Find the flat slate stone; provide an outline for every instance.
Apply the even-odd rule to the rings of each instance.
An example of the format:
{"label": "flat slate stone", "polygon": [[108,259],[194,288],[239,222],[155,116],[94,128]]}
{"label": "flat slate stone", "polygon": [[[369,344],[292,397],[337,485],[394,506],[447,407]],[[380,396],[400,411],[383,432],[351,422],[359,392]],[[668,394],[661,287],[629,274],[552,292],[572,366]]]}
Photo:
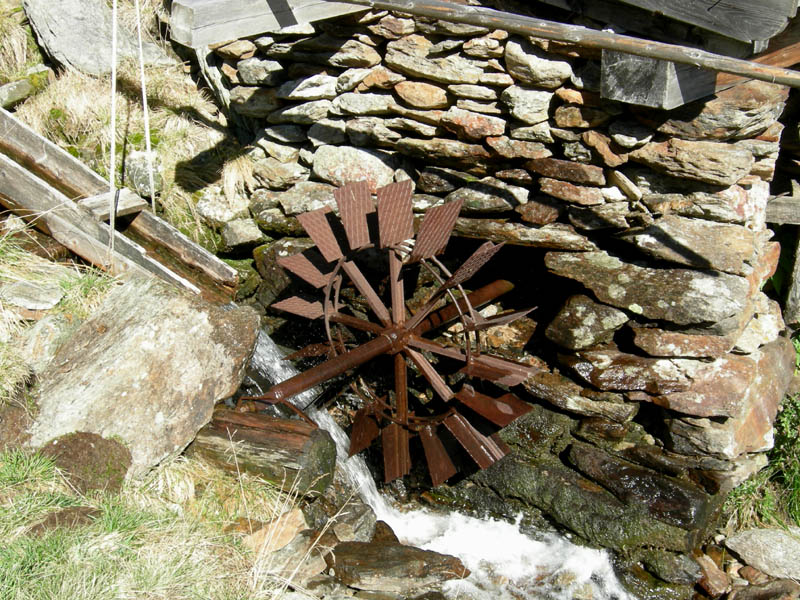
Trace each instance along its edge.
{"label": "flat slate stone", "polygon": [[573,74],[571,64],[566,60],[545,53],[526,40],[512,40],[506,43],[504,58],[507,72],[517,80],[526,85],[552,89],[557,88]]}
{"label": "flat slate stone", "polygon": [[649,256],[687,266],[703,269],[713,269],[738,275],[747,275],[753,270],[750,266],[756,255],[756,236],[754,232],[740,225],[713,222],[674,215],[665,215],[646,228],[623,233],[620,237],[633,244]]}
{"label": "flat slate stone", "polygon": [[445,202],[463,200],[462,214],[468,215],[473,214],[507,212],[527,203],[529,191],[525,188],[509,184],[492,177],[486,177],[477,182],[469,183],[453,191],[445,198]]}
{"label": "flat slate stone", "polygon": [[314,155],[313,172],[315,176],[336,186],[341,186],[354,181],[366,180],[373,194],[376,189],[387,185],[393,181],[394,173],[394,168],[390,165],[391,157],[379,151],[362,149],[349,146],[333,146],[328,145],[319,147]]}
{"label": "flat slate stone", "polygon": [[791,526],[788,530],[774,529],[752,529],[743,531],[730,537],[725,540],[725,546],[740,556],[743,562],[756,568],[773,577],[780,578],[800,579],[800,528]]}
{"label": "flat slate stone", "polygon": [[579,253],[547,253],[544,264],[555,274],[579,281],[592,290],[598,299],[607,304],[621,308],[650,319],[664,320],[683,325],[695,323],[713,323],[739,314],[746,305],[751,290],[747,279],[723,273],[709,273],[684,269],[658,269],[639,266],[619,260],[603,251]]}
{"label": "flat slate stone", "polygon": [[456,222],[453,234],[464,237],[488,240],[497,243],[553,249],[560,249],[574,251],[596,249],[594,243],[584,236],[576,232],[570,225],[559,223],[552,223],[539,227],[533,227],[523,223],[505,222],[493,219],[459,218]]}
{"label": "flat slate stone", "polygon": [[664,142],[652,142],[634,151],[629,155],[631,160],[643,163],[656,170],[677,177],[723,186],[730,186],[749,174],[755,160],[751,152],[732,144],[706,141],[691,141],[674,138]]}
{"label": "flat slate stone", "polygon": [[584,295],[576,295],[570,297],[545,331],[547,338],[563,347],[573,350],[578,350],[610,341],[615,331],[622,327],[629,319],[628,315],[624,312],[609,306],[598,303]]}
{"label": "flat slate stone", "polygon": [[478,83],[483,71],[464,58],[454,55],[441,58],[428,58],[428,52],[433,44],[427,38],[413,34],[387,44],[385,59],[386,65],[400,72],[405,74],[446,84]]}

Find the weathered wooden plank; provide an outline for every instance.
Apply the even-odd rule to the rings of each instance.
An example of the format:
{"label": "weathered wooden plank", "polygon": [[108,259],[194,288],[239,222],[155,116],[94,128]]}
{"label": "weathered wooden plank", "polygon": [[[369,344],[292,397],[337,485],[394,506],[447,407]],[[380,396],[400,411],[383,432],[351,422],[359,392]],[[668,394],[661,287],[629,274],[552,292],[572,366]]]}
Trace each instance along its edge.
{"label": "weathered wooden plank", "polygon": [[227,410],[217,410],[211,423],[200,430],[189,449],[189,453],[196,453],[229,470],[249,472],[282,486],[288,491],[293,488],[301,494],[322,492],[331,482],[336,456],[335,444],[327,432],[299,420],[280,419],[261,414],[243,413]]}
{"label": "weathered wooden plank", "polygon": [[198,270],[218,283],[228,287],[233,291],[238,284],[238,272],[227,264],[218,259],[215,255],[192,241],[186,236],[170,224],[151,212],[147,211],[141,211],[129,226],[129,230],[152,242],[157,243],[170,251],[179,260],[186,265]]}
{"label": "weathered wooden plank", "polygon": [[744,41],[769,39],[782,31],[796,9],[794,0],[718,0],[671,0],[667,2],[660,0],[620,0],[621,2],[668,16],[677,20],[733,38]]}
{"label": "weathered wooden plank", "polygon": [[80,208],[66,196],[6,156],[0,153],[0,203],[48,234],[75,253],[95,265],[114,274],[130,272],[150,272],[174,284],[199,294],[199,289],[190,282],[180,277],[146,255],[143,248],[118,233],[115,237],[115,252],[109,252],[108,248],[111,232],[109,225],[97,221],[86,211]]}
{"label": "weathered wooden plank", "polygon": [[[7,155],[68,198],[83,198],[108,195],[108,182],[77,159],[56,145],[39,135],[7,111],[0,109],[0,153]],[[216,292],[222,292],[221,296],[230,297],[238,284],[238,277],[235,270],[179,232],[160,217],[148,211],[143,211],[147,216],[133,220],[128,229],[146,239],[151,245],[168,250],[177,260],[173,260],[166,270],[163,266],[160,271],[180,271],[168,279],[184,281],[183,275],[195,278],[198,271],[201,275],[202,283],[207,289],[210,285]],[[132,199],[136,194],[124,188],[120,193],[120,198]],[[107,219],[108,207],[101,203],[98,208],[106,214],[102,218]],[[132,214],[126,209],[116,215]],[[150,256],[148,260],[155,263],[154,257]],[[190,288],[198,289],[193,283]]]}
{"label": "weathered wooden plank", "polygon": [[792,196],[772,197],[768,203],[766,209],[766,222],[774,224],[789,224],[800,225],[800,197]]}
{"label": "weathered wooden plank", "polygon": [[180,44],[195,48],[268,32],[300,23],[307,23],[364,10],[363,8],[347,3],[322,0],[227,0],[173,0],[171,9],[170,26],[172,39]]}
{"label": "weathered wooden plank", "polygon": [[800,88],[800,73],[785,69],[720,55],[694,48],[645,40],[629,36],[497,11],[491,9],[435,0],[347,0],[353,3],[381,10],[389,10],[427,17],[503,30],[516,34],[566,42],[589,48],[612,50],[730,73],[741,76]]}
{"label": "weathered wooden plank", "polygon": [[[115,213],[117,217],[138,213],[150,206],[144,199],[126,188],[122,188],[118,190],[118,194]],[[90,212],[98,221],[108,221],[110,216],[109,203],[110,191],[78,200],[77,204]]]}
{"label": "weathered wooden plank", "polygon": [[0,108],[0,153],[6,154],[25,167],[37,174],[70,198],[96,195],[107,191],[109,186],[108,182],[55,144],[44,138],[17,119],[6,110]]}
{"label": "weathered wooden plank", "polygon": [[[731,87],[749,79],[725,73],[718,73],[685,65],[627,54],[604,50],[601,65],[602,97],[629,103],[658,108],[670,109]],[[780,67],[790,67],[800,62],[800,23],[793,23],[788,29],[770,41],[767,50],[752,58],[751,62]]]}
{"label": "weathered wooden plank", "polygon": [[602,97],[627,103],[669,110],[689,102],[716,93],[716,72],[682,64],[607,50],[603,50],[601,62],[601,93]]}
{"label": "weathered wooden plank", "polygon": [[790,327],[795,328],[800,325],[800,235],[796,238],[794,250],[794,264],[789,284],[783,315],[785,323]]}

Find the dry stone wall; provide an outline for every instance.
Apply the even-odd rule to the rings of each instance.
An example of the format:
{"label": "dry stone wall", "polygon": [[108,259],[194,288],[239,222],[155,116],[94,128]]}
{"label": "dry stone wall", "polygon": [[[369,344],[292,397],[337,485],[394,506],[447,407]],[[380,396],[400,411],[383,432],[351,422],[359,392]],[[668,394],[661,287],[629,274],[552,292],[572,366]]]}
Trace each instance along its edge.
{"label": "dry stone wall", "polygon": [[[368,12],[216,47],[217,65],[229,87],[231,111],[250,119],[258,133],[251,152],[256,161],[250,200],[220,211],[220,198],[204,197],[197,210],[219,228],[224,220],[229,248],[247,247],[265,234],[276,241],[256,248],[255,260],[263,278],[257,297],[266,307],[289,282],[268,260],[291,247],[304,247],[296,214],[333,203],[333,186],[365,178],[373,189],[409,177],[415,184],[414,207],[419,211],[459,197],[465,200],[455,234],[530,248],[529,258],[516,267],[519,279],[546,277],[549,312],[537,313],[541,371],[524,386],[542,404],[503,433],[516,453],[451,494],[467,503],[510,513],[525,506],[597,543],[619,549],[659,547],[685,553],[702,540],[726,491],[765,464],[764,452],[772,446],[772,422],[794,366],[793,346],[780,335],[784,327],[779,306],[760,290],[777,265],[779,249],[765,223],[765,209],[783,127],[779,121],[788,89],[763,82],[744,82],[708,99],[669,112],[638,108],[600,99],[599,56],[583,49],[486,29],[381,12]],[[652,561],[649,570],[674,583],[687,578]],[[258,230],[230,224],[251,220]],[[257,231],[239,238],[232,230]]]}

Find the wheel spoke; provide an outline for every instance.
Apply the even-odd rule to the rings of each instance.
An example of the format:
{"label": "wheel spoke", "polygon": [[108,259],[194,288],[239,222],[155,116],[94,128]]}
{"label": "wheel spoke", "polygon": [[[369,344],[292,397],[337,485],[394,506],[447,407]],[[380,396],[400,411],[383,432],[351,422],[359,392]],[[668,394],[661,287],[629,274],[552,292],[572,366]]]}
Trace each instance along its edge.
{"label": "wheel spoke", "polygon": [[394,324],[401,324],[405,322],[406,318],[406,310],[404,292],[404,285],[401,272],[402,266],[402,261],[395,251],[389,251],[389,284],[391,293],[392,313],[392,320]]}
{"label": "wheel spoke", "polygon": [[407,347],[403,351],[421,372],[428,381],[434,390],[443,400],[448,401],[454,397],[454,393],[446,383],[442,377],[422,354],[412,349]]}
{"label": "wheel spoke", "polygon": [[363,295],[373,312],[384,325],[389,325],[391,322],[391,318],[387,308],[361,271],[353,261],[345,261],[342,265],[342,269],[345,271],[361,294]]}
{"label": "wheel spoke", "polygon": [[396,423],[392,423],[382,430],[382,438],[384,458],[384,471],[385,482],[387,483],[405,475],[410,471],[411,466],[409,446],[409,431]]}
{"label": "wheel spoke", "polygon": [[402,353],[397,353],[394,357],[395,395],[395,409],[397,421],[403,425],[408,425],[408,398],[407,375],[407,367]]}

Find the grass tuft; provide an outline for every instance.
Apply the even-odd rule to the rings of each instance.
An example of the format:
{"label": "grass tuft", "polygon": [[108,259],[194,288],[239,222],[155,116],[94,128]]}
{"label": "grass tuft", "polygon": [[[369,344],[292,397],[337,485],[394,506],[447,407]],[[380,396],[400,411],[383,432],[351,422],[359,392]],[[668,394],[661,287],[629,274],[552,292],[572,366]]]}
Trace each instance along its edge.
{"label": "grass tuft", "polygon": [[[201,598],[220,600],[271,600],[279,598],[289,583],[264,570],[264,560],[242,546],[243,533],[230,532],[230,525],[246,517],[254,523],[271,519],[292,507],[296,498],[255,477],[229,473],[198,459],[182,457],[156,470],[145,483],[126,485],[118,496],[97,492],[88,498],[75,495],[50,461],[35,454],[15,451],[0,453],[0,583],[0,596],[5,600],[26,600],[42,598],[69,598],[76,600],[127,598],[186,600]],[[77,527],[31,531],[49,514],[71,506],[86,506],[95,510],[95,519]]]}
{"label": "grass tuft", "polygon": [[727,530],[732,531],[759,526],[770,526],[785,527],[789,525],[800,525],[800,395],[785,397],[775,422],[775,445],[769,453],[769,463],[767,467],[733,490],[728,496],[725,508],[728,515]]}

